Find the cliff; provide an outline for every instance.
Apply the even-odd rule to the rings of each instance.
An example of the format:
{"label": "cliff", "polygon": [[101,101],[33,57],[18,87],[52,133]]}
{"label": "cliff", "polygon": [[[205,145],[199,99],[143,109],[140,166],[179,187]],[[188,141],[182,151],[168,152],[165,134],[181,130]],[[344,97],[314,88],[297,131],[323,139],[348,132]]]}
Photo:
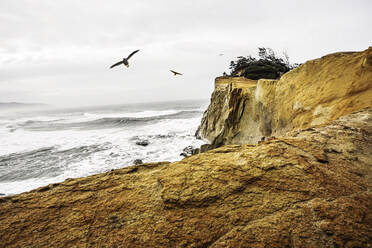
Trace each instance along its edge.
{"label": "cliff", "polygon": [[[171,163],[152,163],[128,167],[84,178],[72,179],[46,186],[24,194],[0,198],[0,247],[275,247],[372,247],[372,98],[371,94],[372,78],[372,48],[363,52],[332,54],[306,63],[285,75],[279,80],[264,80],[254,81],[241,78],[217,77],[211,103],[204,116],[198,132],[217,146],[234,143]],[[262,136],[268,137],[259,143]]]}
{"label": "cliff", "polygon": [[281,138],[271,138],[257,145],[229,145],[187,158],[179,162],[148,164],[130,167],[84,178],[72,179],[12,197],[0,198],[0,247],[371,247],[372,243],[372,137],[372,108],[336,120],[327,126],[294,131]]}
{"label": "cliff", "polygon": [[264,137],[283,135],[290,130],[325,124],[342,116],[372,105],[372,46],[363,52],[344,52],[331,54],[305,63],[299,67],[285,74],[278,80],[267,80],[263,79],[255,81],[239,77],[221,77],[215,79],[215,89],[212,95],[210,105],[204,115],[196,135],[206,139],[212,143],[211,147],[218,147],[225,144],[255,144]]}

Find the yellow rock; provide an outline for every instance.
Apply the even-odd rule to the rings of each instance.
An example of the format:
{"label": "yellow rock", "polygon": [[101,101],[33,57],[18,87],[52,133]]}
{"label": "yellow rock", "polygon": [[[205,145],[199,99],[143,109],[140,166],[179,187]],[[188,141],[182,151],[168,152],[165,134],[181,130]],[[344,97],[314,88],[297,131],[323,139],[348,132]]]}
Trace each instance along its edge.
{"label": "yellow rock", "polygon": [[211,102],[199,128],[198,135],[210,141],[213,148],[226,144],[256,144],[262,137],[282,135],[291,130],[326,124],[339,117],[367,107],[372,106],[372,47],[362,52],[344,52],[331,54],[305,63],[299,67],[283,75],[280,80],[267,80],[263,79],[256,81],[246,79],[239,77],[225,77],[217,78],[215,82],[215,90],[212,95]]}
{"label": "yellow rock", "polygon": [[257,143],[262,136],[276,135],[256,144],[228,145],[172,163],[154,163],[138,165],[84,178],[71,179],[18,195],[0,198],[0,247],[258,247],[372,247],[372,140],[371,53],[371,49],[357,53],[338,53],[308,62],[286,74],[279,80],[264,80],[254,81],[241,78],[217,78],[211,103],[198,131],[217,145],[229,143]]}
{"label": "yellow rock", "polygon": [[186,158],[180,162],[146,164],[134,166],[84,178],[72,179],[11,197],[0,198],[0,247],[288,247],[370,247],[372,242],[372,157],[372,109],[367,109],[336,121],[327,126],[294,131],[281,138],[272,138],[257,145],[230,145]]}

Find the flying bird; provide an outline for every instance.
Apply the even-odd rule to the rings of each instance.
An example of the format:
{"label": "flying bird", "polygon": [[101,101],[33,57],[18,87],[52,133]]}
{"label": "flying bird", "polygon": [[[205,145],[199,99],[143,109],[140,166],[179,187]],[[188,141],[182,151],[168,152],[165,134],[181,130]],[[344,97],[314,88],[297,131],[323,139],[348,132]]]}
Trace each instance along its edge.
{"label": "flying bird", "polygon": [[179,75],[184,75],[180,73],[172,70],[170,70],[173,74],[174,72],[174,76]]}
{"label": "flying bird", "polygon": [[138,52],[140,50],[136,50],[132,52],[127,58],[123,58],[123,60],[114,64],[111,66],[109,67],[112,68],[121,64],[123,64],[127,67],[129,67],[129,61],[128,63],[129,58],[131,58],[134,54]]}

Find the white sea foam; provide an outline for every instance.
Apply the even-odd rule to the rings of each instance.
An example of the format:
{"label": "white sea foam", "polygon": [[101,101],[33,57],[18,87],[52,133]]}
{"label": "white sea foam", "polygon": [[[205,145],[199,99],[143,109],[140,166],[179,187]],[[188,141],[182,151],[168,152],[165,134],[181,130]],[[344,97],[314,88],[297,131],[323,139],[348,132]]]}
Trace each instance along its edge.
{"label": "white sea foam", "polygon": [[[117,110],[113,111],[86,111],[78,113],[67,113],[42,116],[35,118],[2,119],[0,123],[0,193],[15,194],[27,191],[51,183],[60,182],[68,178],[81,177],[131,165],[135,159],[140,159],[146,162],[169,161],[176,161],[183,158],[179,155],[185,147],[191,145],[199,147],[203,142],[194,138],[194,133],[200,122],[202,112],[182,117],[172,118],[172,114],[177,114],[183,111],[194,111],[200,107],[195,108],[176,109],[166,108],[158,110],[125,111],[121,112]],[[95,129],[69,129],[46,131],[36,131],[25,129],[19,126],[13,132],[9,126],[15,126],[31,119],[39,121],[47,121],[46,125],[53,125],[57,123],[93,120],[107,118],[145,118],[163,116],[155,121],[149,121],[140,125],[123,126]],[[22,176],[18,179],[6,179],[7,174],[17,175],[17,173],[23,173],[23,170],[40,170],[39,176],[32,177]],[[149,146],[136,145],[137,140],[149,140]],[[55,167],[55,171],[48,169],[48,165]],[[44,152],[42,148],[52,147]],[[42,152],[34,154],[39,148]]]}
{"label": "white sea foam", "polygon": [[181,111],[173,110],[165,110],[161,111],[143,111],[139,112],[121,113],[108,113],[102,114],[88,113],[84,113],[84,117],[85,116],[91,119],[113,118],[141,118],[150,117],[161,116],[179,113]]}

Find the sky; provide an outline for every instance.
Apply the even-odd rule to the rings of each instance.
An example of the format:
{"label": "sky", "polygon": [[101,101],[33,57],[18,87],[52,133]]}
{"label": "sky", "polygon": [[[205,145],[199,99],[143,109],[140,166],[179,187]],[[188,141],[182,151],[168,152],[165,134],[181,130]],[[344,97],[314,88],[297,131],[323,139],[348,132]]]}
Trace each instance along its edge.
{"label": "sky", "polygon": [[[362,51],[372,45],[372,34],[370,26],[372,22],[372,0],[320,0],[316,1],[264,0],[259,1],[241,0],[224,1],[220,0],[134,0],[65,0],[61,1],[39,0],[0,0],[0,102],[32,102],[45,103],[58,106],[80,106],[121,104],[139,102],[166,101],[192,99],[209,99],[213,89],[214,78],[229,70],[230,61],[238,56],[257,55],[257,47],[270,47],[279,54],[285,51],[289,56],[291,63],[301,63],[331,53],[341,51]],[[130,59],[130,67],[119,66],[109,70],[110,66],[137,49],[141,50]],[[169,70],[179,71],[185,75],[175,77]]]}

